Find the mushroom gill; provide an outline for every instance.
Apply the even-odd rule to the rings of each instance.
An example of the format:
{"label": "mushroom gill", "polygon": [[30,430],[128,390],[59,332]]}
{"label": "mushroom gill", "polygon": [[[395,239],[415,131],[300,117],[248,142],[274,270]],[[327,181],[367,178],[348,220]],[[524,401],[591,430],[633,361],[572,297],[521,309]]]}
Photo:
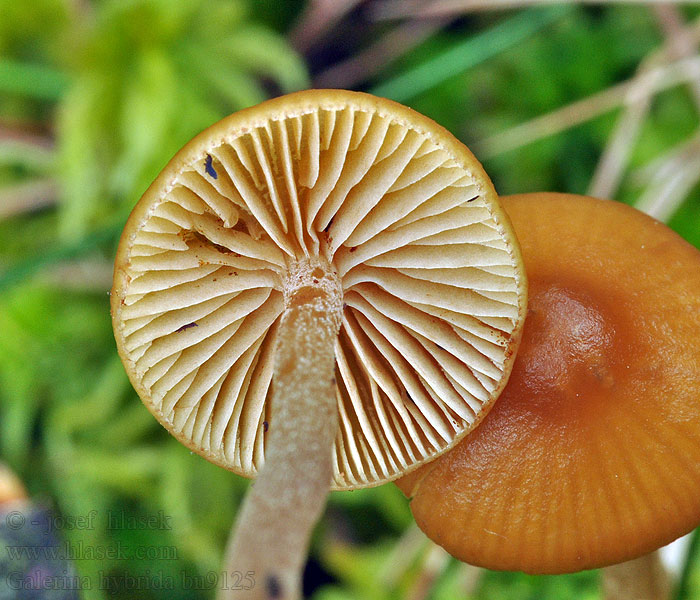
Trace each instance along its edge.
{"label": "mushroom gill", "polygon": [[323,339],[330,358],[329,367],[306,366],[309,394],[326,385],[334,409],[329,419],[333,489],[352,489],[390,481],[448,449],[479,421],[505,384],[520,334],[526,294],[519,249],[487,176],[469,151],[434,122],[398,104],[363,94],[333,90],[314,90],[279,98],[228,117],[199,135],[176,155],[146,193],[128,221],[118,250],[112,304],[116,341],[130,378],[147,407],[175,437],[210,461],[250,478],[265,464],[269,435],[283,424],[276,420],[291,384],[281,380],[306,360],[303,347]]}

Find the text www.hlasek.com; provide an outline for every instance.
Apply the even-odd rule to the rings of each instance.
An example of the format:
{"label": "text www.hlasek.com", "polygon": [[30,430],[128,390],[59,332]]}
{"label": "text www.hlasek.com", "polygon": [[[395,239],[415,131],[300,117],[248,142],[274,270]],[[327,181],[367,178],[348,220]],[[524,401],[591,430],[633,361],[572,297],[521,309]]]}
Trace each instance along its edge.
{"label": "text www.hlasek.com", "polygon": [[79,542],[75,544],[64,543],[57,546],[6,546],[7,557],[11,560],[67,560],[71,561],[92,560],[178,560],[177,546],[140,546],[134,547],[124,546],[119,542],[108,545],[87,545]]}

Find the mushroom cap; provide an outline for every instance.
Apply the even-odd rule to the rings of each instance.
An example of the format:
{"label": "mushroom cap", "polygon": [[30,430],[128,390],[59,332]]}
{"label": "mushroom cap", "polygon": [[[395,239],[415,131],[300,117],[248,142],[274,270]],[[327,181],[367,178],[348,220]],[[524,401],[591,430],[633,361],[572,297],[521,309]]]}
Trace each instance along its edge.
{"label": "mushroom cap", "polygon": [[521,344],[509,382],[492,411],[469,437],[442,457],[396,483],[412,498],[411,507],[417,522],[427,535],[462,561],[492,569],[545,573],[571,572],[622,562],[647,553],[696,528],[700,517],[700,252],[664,225],[631,207],[615,202],[571,195],[542,193],[501,198],[520,240],[529,284],[529,306]]}
{"label": "mushroom cap", "polygon": [[[341,287],[344,303],[342,325],[335,348],[337,399],[340,421],[334,449],[334,489],[375,485],[395,478],[449,448],[479,421],[506,382],[520,334],[527,294],[520,255],[507,217],[500,208],[490,180],[472,154],[442,127],[404,106],[365,94],[335,90],[311,90],[274,99],[235,114],[205,130],[175,155],[137,204],[126,225],[117,254],[111,302],[117,348],[134,387],[150,411],[180,441],[209,460],[244,476],[254,476],[264,461],[266,431],[273,425],[268,401],[272,382],[275,331],[296,266],[305,262],[324,264]],[[330,274],[319,268],[319,280],[328,284]]]}

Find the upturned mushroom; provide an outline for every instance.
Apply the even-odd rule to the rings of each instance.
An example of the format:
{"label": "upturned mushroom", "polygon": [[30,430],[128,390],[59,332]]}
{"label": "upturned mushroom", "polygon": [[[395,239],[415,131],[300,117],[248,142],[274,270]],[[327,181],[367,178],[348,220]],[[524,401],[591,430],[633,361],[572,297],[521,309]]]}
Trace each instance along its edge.
{"label": "upturned mushroom", "polygon": [[285,598],[297,596],[311,528],[319,517],[329,488],[349,489],[387,482],[449,449],[481,419],[506,382],[519,338],[525,307],[526,287],[517,244],[486,173],[468,150],[436,123],[394,102],[354,92],[313,90],[275,99],[228,117],[197,136],[172,159],[135,207],[122,235],[115,265],[112,311],[117,347],[133,385],[154,417],[185,445],[214,463],[250,478],[261,472],[245,500],[227,555],[230,570],[254,573],[256,584],[250,596]]}
{"label": "upturned mushroom", "polygon": [[487,568],[541,574],[565,573],[609,565],[642,556],[692,530],[700,519],[700,252],[664,225],[625,204],[563,194],[525,194],[501,199],[520,241],[529,282],[529,307],[519,351],[508,385],[486,418],[470,436],[448,453],[396,483],[410,498],[415,519],[428,536],[462,561]]}

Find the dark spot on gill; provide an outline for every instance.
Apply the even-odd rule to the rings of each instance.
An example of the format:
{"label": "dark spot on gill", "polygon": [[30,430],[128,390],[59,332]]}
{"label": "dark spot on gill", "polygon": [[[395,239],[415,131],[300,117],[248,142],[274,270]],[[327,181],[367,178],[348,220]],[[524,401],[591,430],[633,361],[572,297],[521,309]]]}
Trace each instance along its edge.
{"label": "dark spot on gill", "polygon": [[264,432],[267,432],[269,427],[269,425],[267,421],[263,421],[263,428]]}
{"label": "dark spot on gill", "polygon": [[185,330],[193,327],[197,327],[199,325],[195,322],[193,322],[184,325],[177,329],[176,332],[177,333],[185,331]]}
{"label": "dark spot on gill", "polygon": [[216,243],[199,232],[193,232],[191,236],[199,241],[201,245],[215,249],[219,253],[231,256],[238,257],[241,255],[224,246]]}
{"label": "dark spot on gill", "polygon": [[232,229],[241,233],[243,233],[247,235],[252,235],[250,231],[247,223],[241,218],[236,223],[233,227]]}
{"label": "dark spot on gill", "polygon": [[351,247],[349,250],[350,253],[352,253],[356,251],[357,247]]}
{"label": "dark spot on gill", "polygon": [[[184,241],[189,245],[195,243],[205,247],[212,247],[220,253],[231,255],[236,255],[233,251],[226,247],[216,243],[211,240],[205,235],[198,231],[188,231],[183,234]],[[200,267],[205,262],[200,261]]]}
{"label": "dark spot on gill", "polygon": [[273,599],[282,598],[282,590],[281,585],[277,577],[273,575],[267,575],[265,579],[265,584],[267,596],[268,598]]}
{"label": "dark spot on gill", "polygon": [[479,196],[475,196],[471,198],[466,201],[468,203],[473,201],[477,199],[478,197]]}
{"label": "dark spot on gill", "polygon": [[205,161],[205,170],[208,175],[214,179],[218,179],[218,174],[214,168],[212,162],[213,160],[211,155],[207,154]]}

